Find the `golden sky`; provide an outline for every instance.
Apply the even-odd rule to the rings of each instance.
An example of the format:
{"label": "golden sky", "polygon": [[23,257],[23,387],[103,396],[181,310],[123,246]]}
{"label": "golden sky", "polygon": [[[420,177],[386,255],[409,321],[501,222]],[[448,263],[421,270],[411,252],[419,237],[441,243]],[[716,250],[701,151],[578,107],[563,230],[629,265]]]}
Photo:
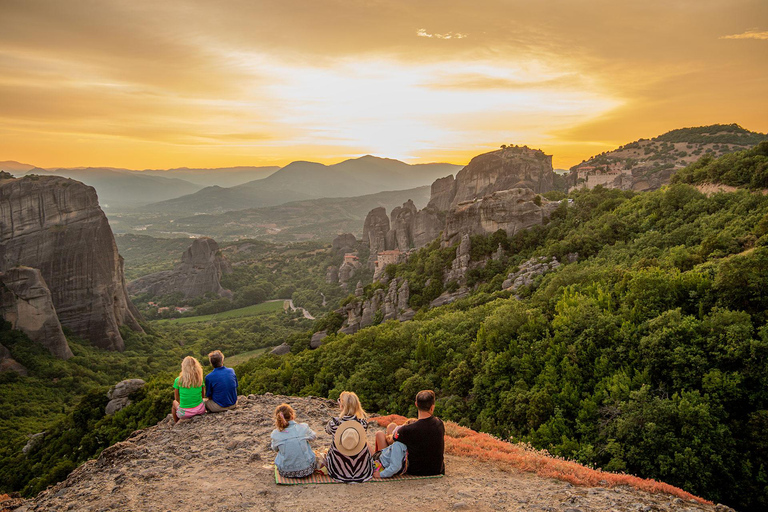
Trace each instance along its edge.
{"label": "golden sky", "polygon": [[735,122],[751,130],[768,132],[768,2],[764,0],[578,0],[505,1],[461,0],[161,0],[0,0],[0,160],[16,160],[41,166],[109,166],[133,168],[216,167],[239,165],[280,165],[300,159],[329,163],[368,154],[415,162],[442,161],[464,164],[473,156],[505,144],[525,144],[553,154],[555,167],[569,167],[588,157],[642,137],[648,138],[678,127]]}

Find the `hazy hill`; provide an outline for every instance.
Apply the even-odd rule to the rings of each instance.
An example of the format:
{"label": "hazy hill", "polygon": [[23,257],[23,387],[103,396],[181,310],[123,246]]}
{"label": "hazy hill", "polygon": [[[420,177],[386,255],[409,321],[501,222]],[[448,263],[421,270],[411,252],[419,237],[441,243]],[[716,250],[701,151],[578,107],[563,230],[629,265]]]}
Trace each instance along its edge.
{"label": "hazy hill", "polygon": [[408,189],[431,184],[435,179],[455,173],[461,166],[443,163],[410,165],[396,160],[365,156],[328,166],[319,163],[300,161],[291,163],[265,179],[254,181],[230,188],[209,187],[190,195],[150,205],[149,209],[154,212],[181,213],[213,213],[257,207],[273,206],[291,201],[329,197],[351,197],[376,193],[386,190]]}
{"label": "hazy hill", "polygon": [[570,177],[572,186],[590,188],[599,185],[609,188],[616,188],[639,191],[656,189],[669,182],[674,173],[705,156],[716,158],[725,154],[750,148],[767,139],[768,135],[747,130],[737,124],[716,124],[707,126],[677,129],[651,139],[640,139],[611,151],[602,153],[572,167]]}
{"label": "hazy hill", "polygon": [[112,210],[139,207],[150,203],[164,200],[195,192],[202,187],[177,178],[166,178],[129,170],[106,168],[58,169],[49,170],[38,168],[27,170],[26,174],[55,175],[62,176],[77,180],[94,187],[98,194],[100,206],[106,210]]}
{"label": "hazy hill", "polygon": [[19,173],[28,171],[36,167],[33,165],[22,163],[15,161],[0,161],[0,171],[4,171],[12,173]]}
{"label": "hazy hill", "polygon": [[251,238],[275,241],[330,240],[338,234],[346,232],[356,233],[359,237],[365,217],[370,209],[382,206],[389,211],[411,199],[420,209],[428,203],[431,187],[424,186],[412,189],[397,191],[389,191],[354,197],[336,197],[295,201],[273,206],[230,211],[219,214],[204,214],[172,219],[168,216],[147,217],[143,214],[125,215],[110,219],[114,231],[122,233],[137,233],[165,237],[183,234],[194,234],[210,236],[218,240],[241,238]]}
{"label": "hazy hill", "polygon": [[202,186],[210,186],[217,185],[223,187],[231,187],[259,179],[265,178],[281,168],[278,166],[236,166],[238,167],[216,168],[188,168],[184,167],[165,170],[146,170],[140,171],[144,174],[168,178],[178,178]]}

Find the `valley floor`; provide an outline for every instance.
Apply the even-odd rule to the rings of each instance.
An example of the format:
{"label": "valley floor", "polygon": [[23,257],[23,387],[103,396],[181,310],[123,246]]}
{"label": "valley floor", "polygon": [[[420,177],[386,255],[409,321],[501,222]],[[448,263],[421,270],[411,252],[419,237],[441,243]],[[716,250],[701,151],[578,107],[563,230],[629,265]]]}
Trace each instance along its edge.
{"label": "valley floor", "polygon": [[[151,511],[199,510],[238,511],[244,510],[299,511],[328,510],[384,511],[414,508],[425,511],[449,510],[578,511],[710,511],[722,508],[684,500],[662,493],[651,494],[625,486],[611,488],[579,486],[522,472],[505,465],[452,455],[446,457],[447,476],[439,479],[344,485],[277,486],[274,481],[273,452],[269,449],[273,407],[285,401],[295,407],[298,421],[307,422],[318,433],[315,449],[326,447],[330,441],[322,426],[336,412],[335,403],[323,399],[274,396],[268,395],[241,397],[237,410],[215,415],[210,414],[173,427],[169,417],[156,426],[134,433],[132,438],[108,448],[97,460],[89,461],[71,474],[69,478],[18,508],[17,512],[52,510],[102,511],[111,510]],[[369,442],[380,427],[372,421],[369,430]]]}

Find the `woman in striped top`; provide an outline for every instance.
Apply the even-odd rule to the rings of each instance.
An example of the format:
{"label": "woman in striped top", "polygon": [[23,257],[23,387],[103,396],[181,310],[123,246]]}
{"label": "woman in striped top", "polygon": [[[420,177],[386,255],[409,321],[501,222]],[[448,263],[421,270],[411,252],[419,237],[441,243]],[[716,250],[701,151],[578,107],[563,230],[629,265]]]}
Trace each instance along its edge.
{"label": "woman in striped top", "polygon": [[[360,405],[359,399],[355,393],[346,391],[341,393],[339,400],[340,415],[329,420],[326,426],[326,432],[334,437],[325,462],[329,475],[336,480],[347,483],[369,481],[373,476],[373,466],[372,459],[365,436],[368,424],[367,415]],[[360,426],[354,425],[356,429],[347,429],[342,435],[347,448],[343,446],[337,446],[337,429],[348,421],[358,422]],[[350,438],[356,439],[356,443],[349,443]],[[350,451],[349,446],[356,446]]]}

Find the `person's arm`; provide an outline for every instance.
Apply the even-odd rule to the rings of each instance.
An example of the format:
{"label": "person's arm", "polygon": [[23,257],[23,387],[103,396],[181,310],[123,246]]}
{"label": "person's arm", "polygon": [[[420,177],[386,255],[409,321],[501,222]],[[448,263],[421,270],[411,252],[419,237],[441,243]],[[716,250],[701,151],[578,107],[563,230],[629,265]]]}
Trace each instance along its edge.
{"label": "person's arm", "polygon": [[325,429],[328,434],[333,436],[335,433],[336,429],[338,425],[336,422],[336,418],[331,418],[326,425]]}
{"label": "person's arm", "polygon": [[279,445],[281,444],[273,435],[272,437],[271,444],[271,448],[272,450],[277,451],[279,450]]}
{"label": "person's arm", "polygon": [[178,388],[174,388],[174,397],[175,401],[180,403],[180,399],[179,390]]}
{"label": "person's arm", "polygon": [[406,453],[406,446],[399,442],[396,442],[387,449],[391,449],[390,455],[390,459],[392,462],[390,466],[383,469],[380,473],[380,478],[388,478],[393,476],[401,470]]}
{"label": "person's arm", "polygon": [[307,425],[307,432],[306,434],[307,440],[312,441],[316,439],[317,437],[316,433],[310,428]]}
{"label": "person's arm", "polygon": [[206,398],[206,386],[202,386],[201,391],[203,400],[204,399]]}
{"label": "person's arm", "polygon": [[211,396],[212,392],[210,384],[210,380],[207,375],[205,378],[205,384],[203,392],[203,396],[205,397],[207,396]]}

